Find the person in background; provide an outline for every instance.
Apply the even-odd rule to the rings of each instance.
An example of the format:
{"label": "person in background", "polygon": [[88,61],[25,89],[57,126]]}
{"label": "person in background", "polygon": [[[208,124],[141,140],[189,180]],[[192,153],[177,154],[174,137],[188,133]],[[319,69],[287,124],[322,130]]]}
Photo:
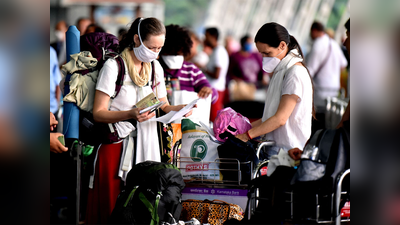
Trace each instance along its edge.
{"label": "person in background", "polygon": [[[119,53],[123,60],[127,69],[125,78],[119,94],[115,98],[111,99],[115,92],[115,84],[118,74],[118,66],[116,60],[112,58],[106,61],[99,73],[93,108],[93,118],[97,122],[114,124],[121,140],[110,144],[101,144],[98,150],[94,164],[94,173],[92,177],[89,190],[85,224],[106,224],[115,205],[118,196],[121,191],[128,172],[135,164],[149,160],[161,162],[161,157],[157,131],[157,121],[147,121],[156,115],[150,111],[139,113],[143,109],[135,107],[137,103],[148,95],[153,93],[160,101],[167,102],[160,108],[166,113],[180,110],[186,105],[171,106],[168,102],[164,79],[164,71],[156,59],[165,41],[165,27],[157,18],[137,18],[132,24],[128,31],[120,42]],[[152,66],[150,62],[154,62],[154,80],[152,80]],[[135,148],[127,148],[133,142]],[[191,116],[191,111],[184,116]]]}
{"label": "person in background", "polygon": [[118,40],[121,41],[122,39],[123,35],[127,33],[127,29],[123,27],[122,27],[118,29]]}
{"label": "person in background", "polygon": [[57,23],[55,27],[55,31],[56,41],[50,44],[51,48],[52,46],[56,52],[56,53],[58,60],[58,64],[60,65],[64,65],[62,64],[66,63],[66,31],[68,30],[68,26],[64,20],[62,20]]}
{"label": "person in background", "polygon": [[234,53],[230,56],[229,65],[228,76],[228,80],[240,80],[245,82],[254,84],[260,87],[261,85],[267,83],[263,83],[263,79],[264,73],[262,69],[262,58],[260,54],[252,51],[253,44],[251,37],[245,34],[240,41],[241,47],[240,51]]}
{"label": "person in background", "polygon": [[[56,116],[59,110],[59,105],[61,97],[61,91],[59,87],[59,84],[61,80],[61,76],[59,68],[59,66],[57,58],[56,52],[50,45],[50,112],[54,114]],[[58,120],[57,116],[55,119]]]}
{"label": "person in background", "polygon": [[[350,130],[350,99],[347,107],[342,117],[342,118],[337,127],[338,128],[345,126],[346,129]],[[346,23],[345,22],[346,34],[347,37],[344,42],[344,46],[345,46],[349,56],[350,56],[350,17]]]}
{"label": "person in background", "polygon": [[92,33],[97,32],[106,32],[106,30],[102,28],[102,27],[96,24],[93,23],[89,25],[88,26],[85,31],[84,34]]}
{"label": "person in background", "polygon": [[337,97],[340,87],[340,79],[341,69],[344,69],[347,65],[347,61],[339,45],[326,34],[324,30],[324,26],[319,22],[314,22],[311,27],[310,35],[314,42],[311,50],[306,59],[308,69],[313,79],[315,90],[314,94],[316,113],[316,120],[313,121],[312,134],[317,130],[325,128],[325,101],[327,97]]}
{"label": "person in background", "polygon": [[227,52],[225,48],[218,44],[219,32],[217,28],[212,27],[205,30],[205,45],[210,46],[213,50],[211,54],[210,59],[203,72],[205,72],[206,76],[212,87],[218,91],[218,97],[217,101],[212,104],[211,107],[210,120],[213,122],[215,119],[219,110],[223,109],[224,105],[223,106],[226,84],[226,78],[229,65],[229,57]]}
{"label": "person in background", "polygon": [[328,36],[332,39],[336,38],[335,37],[335,31],[331,28],[327,28],[325,31]]}
{"label": "person in background", "polygon": [[239,43],[237,42],[235,38],[234,38],[230,35],[228,35],[225,39],[225,49],[226,49],[229,56],[233,55],[232,54],[237,52],[240,51],[241,47]]}
{"label": "person in background", "polygon": [[190,55],[186,56],[184,60],[194,64],[199,68],[204,68],[207,64],[209,60],[209,54],[206,52],[209,52],[205,49],[207,48],[204,44],[204,42],[200,40],[200,39],[194,32],[190,31],[189,30],[193,44],[190,51]]}
{"label": "person in background", "polygon": [[212,94],[212,102],[215,102],[218,98],[218,94],[216,90],[211,88],[211,86],[202,71],[193,64],[185,61],[185,57],[191,54],[191,48],[193,43],[188,30],[177,25],[168,25],[166,28],[166,40],[164,46],[161,51],[159,61],[164,70],[164,77],[178,78],[180,86],[180,90],[184,90],[193,92],[197,92],[200,98],[205,98]]}
{"label": "person in background", "polygon": [[88,18],[84,17],[82,17],[77,20],[76,25],[77,28],[80,32],[81,37],[85,32],[87,28],[91,23],[92,25],[92,21]]}

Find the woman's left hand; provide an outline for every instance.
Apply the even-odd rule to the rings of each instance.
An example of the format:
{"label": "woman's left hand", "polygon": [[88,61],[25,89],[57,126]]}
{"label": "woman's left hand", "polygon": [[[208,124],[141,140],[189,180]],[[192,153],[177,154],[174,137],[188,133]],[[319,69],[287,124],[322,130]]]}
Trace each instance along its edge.
{"label": "woman's left hand", "polygon": [[244,142],[250,141],[249,140],[249,139],[246,133],[242,134],[239,134],[235,136],[237,138]]}
{"label": "woman's left hand", "polygon": [[[186,114],[185,113],[184,117],[188,117],[192,115],[193,111],[193,108],[197,108],[197,104],[195,104],[191,110]],[[181,109],[187,105],[179,105],[183,107]]]}

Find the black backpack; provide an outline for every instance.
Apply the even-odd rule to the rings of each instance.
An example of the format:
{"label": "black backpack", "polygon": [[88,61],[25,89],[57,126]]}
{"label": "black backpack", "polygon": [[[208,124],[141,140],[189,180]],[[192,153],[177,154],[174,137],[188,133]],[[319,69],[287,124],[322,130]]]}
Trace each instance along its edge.
{"label": "black backpack", "polygon": [[146,224],[157,225],[166,222],[172,224],[178,221],[182,210],[181,199],[181,193],[185,185],[180,171],[175,165],[159,162],[147,161],[135,165],[130,171],[127,176],[126,185],[125,189],[119,195],[109,221],[112,224]]}
{"label": "black backpack", "polygon": [[[104,64],[109,58],[113,58],[116,60],[118,67],[118,74],[115,91],[113,98],[117,96],[123,84],[125,73],[125,68],[123,59],[117,54],[119,43],[118,38],[111,34],[103,32],[95,32],[80,36],[80,43],[81,51],[90,51],[93,57],[97,59],[98,62],[96,67],[79,71],[77,71],[83,75],[96,70],[100,71]],[[80,135],[79,139],[86,145],[97,145],[101,143],[111,143],[119,140],[117,132],[110,132],[109,124],[95,122],[92,113],[80,109],[80,121],[79,130]]]}
{"label": "black backpack", "polygon": [[306,184],[307,186],[311,183],[318,183],[318,186],[327,190],[332,190],[334,182],[339,174],[349,168],[350,168],[350,152],[349,131],[344,128],[334,129],[335,130],[325,129],[319,130],[313,135],[308,144],[304,148],[300,164],[292,180],[291,184],[299,185]]}

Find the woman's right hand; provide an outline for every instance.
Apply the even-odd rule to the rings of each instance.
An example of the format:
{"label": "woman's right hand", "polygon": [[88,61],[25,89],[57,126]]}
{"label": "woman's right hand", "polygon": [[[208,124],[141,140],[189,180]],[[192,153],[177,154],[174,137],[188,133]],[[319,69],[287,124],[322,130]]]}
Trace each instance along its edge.
{"label": "woman's right hand", "polygon": [[250,140],[247,135],[246,133],[242,134],[239,134],[235,136],[235,137],[244,142],[246,142]]}
{"label": "woman's right hand", "polygon": [[212,95],[212,89],[209,87],[206,86],[204,87],[199,91],[198,96],[201,98],[207,98],[211,93]]}
{"label": "woman's right hand", "polygon": [[130,110],[130,115],[131,117],[139,122],[143,122],[146,121],[155,116],[155,112],[150,113],[150,111],[145,112],[141,114],[140,115],[140,110],[144,109],[142,108],[135,108]]}

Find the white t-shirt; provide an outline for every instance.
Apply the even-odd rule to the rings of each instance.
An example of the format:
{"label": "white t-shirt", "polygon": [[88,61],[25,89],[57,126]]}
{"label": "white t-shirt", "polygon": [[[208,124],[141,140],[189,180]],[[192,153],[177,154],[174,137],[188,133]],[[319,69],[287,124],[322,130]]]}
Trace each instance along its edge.
{"label": "white t-shirt", "polygon": [[[161,159],[158,141],[157,128],[157,122],[153,121],[145,121],[136,124],[137,134],[137,140],[135,148],[131,150],[136,149],[136,159],[135,164],[148,160],[157,161],[161,161]],[[129,110],[141,99],[152,92],[150,84],[140,88],[134,84],[125,65],[126,71],[124,82],[118,95],[111,101],[110,111],[120,111]],[[111,59],[106,61],[99,74],[96,89],[105,93],[111,97],[114,95],[116,82],[118,74],[118,66],[115,60]],[[159,83],[153,92],[160,98],[166,97],[167,94],[165,86],[163,69],[157,60],[154,61],[155,69],[155,74],[156,84]]]}
{"label": "white t-shirt", "polygon": [[[119,94],[114,99],[111,104],[110,111],[121,111],[130,110],[138,101],[138,95],[139,87],[135,85],[129,75],[126,65],[125,64],[126,72],[124,79],[124,83],[121,88]],[[96,90],[102,91],[111,97],[114,95],[117,77],[118,77],[118,65],[114,59],[110,59],[105,62],[99,74],[98,79],[96,86]],[[156,83],[160,82],[156,89],[157,89],[158,98],[166,97],[167,94],[165,86],[163,69],[157,60],[154,61]],[[156,93],[156,90],[153,91]]]}
{"label": "white t-shirt", "polygon": [[214,50],[211,55],[206,67],[208,71],[215,71],[216,66],[221,68],[220,72],[219,77],[218,79],[213,78],[206,74],[206,76],[211,86],[212,87],[216,89],[218,91],[225,91],[226,77],[229,65],[229,58],[228,54],[226,50],[223,46],[218,45]]}
{"label": "white t-shirt", "polygon": [[282,95],[297,95],[299,98],[297,103],[292,113],[284,125],[265,135],[265,139],[275,141],[277,147],[282,148],[286,151],[295,148],[303,149],[305,144],[309,138],[311,134],[312,110],[312,85],[310,77],[305,67],[297,65],[293,65],[285,74],[282,86]]}
{"label": "white t-shirt", "polygon": [[340,77],[341,69],[347,66],[347,61],[340,46],[325,33],[323,36],[316,39],[310,52],[307,56],[306,64],[311,76],[314,77],[318,69],[326,58],[329,52],[329,45],[331,45],[331,49],[329,57],[326,61],[325,65],[322,66],[319,73],[314,81],[314,101],[316,106],[323,107],[325,106],[325,99],[329,96],[337,96],[338,92],[340,88]]}

